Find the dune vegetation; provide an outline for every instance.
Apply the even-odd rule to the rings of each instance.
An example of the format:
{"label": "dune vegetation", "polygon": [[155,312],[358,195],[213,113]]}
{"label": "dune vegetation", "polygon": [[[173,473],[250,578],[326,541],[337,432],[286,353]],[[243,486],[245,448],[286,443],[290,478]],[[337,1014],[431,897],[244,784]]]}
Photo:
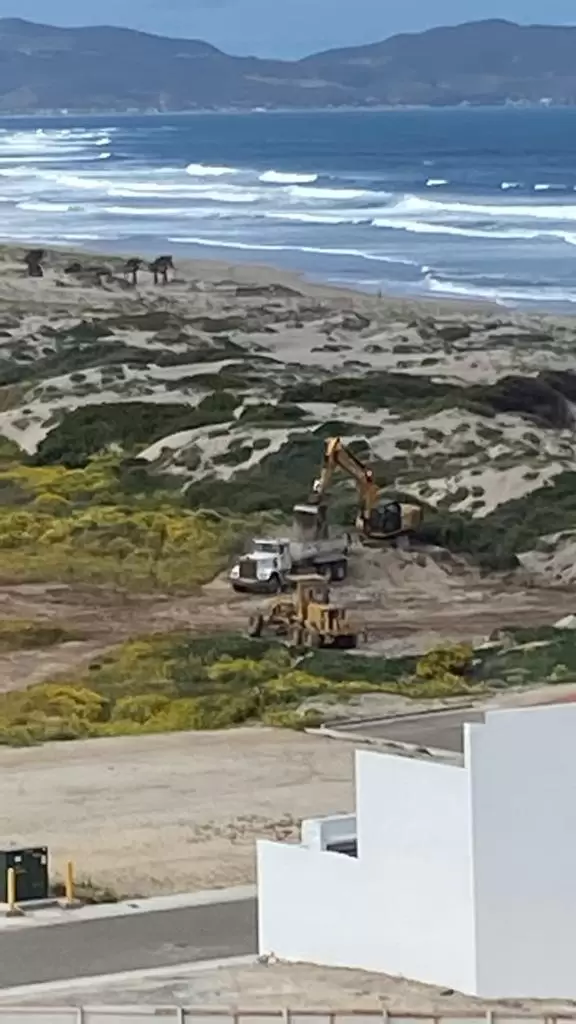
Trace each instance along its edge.
{"label": "dune vegetation", "polygon": [[45,741],[190,730],[222,729],[248,723],[300,728],[318,725],[326,718],[329,704],[346,702],[364,693],[390,693],[418,698],[458,696],[482,691],[469,675],[472,651],[463,645],[441,649],[420,660],[359,657],[353,660],[336,652],[318,652],[302,662],[280,644],[257,641],[236,634],[195,637],[183,632],[148,636],[128,642],[94,664],[81,676],[64,678],[0,696],[0,744],[23,745]]}
{"label": "dune vegetation", "polygon": [[576,636],[573,631],[546,627],[538,630],[511,629],[491,646],[474,651],[466,644],[439,646],[422,657],[385,658],[318,651],[301,658],[278,643],[251,639],[237,634],[192,635],[185,632],[149,635],[128,641],[94,663],[81,675],[64,677],[19,691],[0,695],[0,745],[27,745],[46,741],[160,733],[175,731],[224,729],[242,725],[269,725],[300,729],[315,726],[332,717],[331,709],[370,693],[389,694],[416,700],[478,697],[512,685],[547,682],[551,685],[576,679]]}
{"label": "dune vegetation", "polygon": [[62,465],[37,466],[22,458],[8,441],[0,448],[0,578],[5,580],[110,583],[129,589],[184,591],[211,580],[225,566],[232,552],[238,549],[255,527],[256,519],[183,508],[178,493],[135,466],[110,453],[93,457],[84,468],[70,469]]}

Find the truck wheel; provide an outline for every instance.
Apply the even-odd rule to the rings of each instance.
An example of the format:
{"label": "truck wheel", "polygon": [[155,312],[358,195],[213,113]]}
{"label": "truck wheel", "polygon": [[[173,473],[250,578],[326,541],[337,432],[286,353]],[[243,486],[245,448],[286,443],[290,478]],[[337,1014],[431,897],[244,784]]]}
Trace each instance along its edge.
{"label": "truck wheel", "polygon": [[336,647],[343,650],[349,650],[356,649],[358,645],[358,637],[352,635],[337,637]]}
{"label": "truck wheel", "polygon": [[248,636],[255,638],[259,638],[262,634],[264,627],[264,619],[262,613],[258,613],[251,616],[249,621]]}
{"label": "truck wheel", "polygon": [[282,590],[282,583],[279,575],[275,573],[271,576],[269,581],[268,588],[269,592],[273,594],[279,594]]}
{"label": "truck wheel", "polygon": [[331,581],[336,582],[342,582],[346,578],[347,574],[347,564],[344,560],[333,564],[331,568]]}

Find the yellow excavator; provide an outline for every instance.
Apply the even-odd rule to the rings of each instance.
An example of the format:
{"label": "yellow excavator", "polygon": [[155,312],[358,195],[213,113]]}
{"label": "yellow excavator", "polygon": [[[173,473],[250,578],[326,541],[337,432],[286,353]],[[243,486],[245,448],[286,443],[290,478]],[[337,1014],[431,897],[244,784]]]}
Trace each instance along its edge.
{"label": "yellow excavator", "polygon": [[417,531],[422,521],[422,510],[420,506],[387,500],[374,480],[373,472],[360,461],[342,442],[341,438],[329,438],[325,443],[324,462],[321,474],[314,484],[311,502],[323,506],[326,500],[326,494],[335,471],[340,469],[354,480],[359,494],[359,508],[356,522],[356,526],[362,542],[367,545],[374,546],[395,542],[400,538],[405,540]]}

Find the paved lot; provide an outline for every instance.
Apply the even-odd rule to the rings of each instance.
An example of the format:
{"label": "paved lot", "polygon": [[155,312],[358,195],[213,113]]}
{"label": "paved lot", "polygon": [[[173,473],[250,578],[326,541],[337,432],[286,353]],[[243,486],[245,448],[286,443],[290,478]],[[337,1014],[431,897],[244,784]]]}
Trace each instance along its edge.
{"label": "paved lot", "polygon": [[23,985],[57,980],[173,965],[196,961],[251,954],[257,952],[256,899],[208,905],[122,917],[4,932],[0,936],[0,989]]}
{"label": "paved lot", "polygon": [[339,731],[409,743],[424,747],[429,747],[456,752],[463,752],[463,725],[467,722],[482,722],[484,718],[483,713],[471,710],[448,712],[435,712],[407,717],[396,720],[384,719],[363,724],[359,723],[344,727],[339,727]]}

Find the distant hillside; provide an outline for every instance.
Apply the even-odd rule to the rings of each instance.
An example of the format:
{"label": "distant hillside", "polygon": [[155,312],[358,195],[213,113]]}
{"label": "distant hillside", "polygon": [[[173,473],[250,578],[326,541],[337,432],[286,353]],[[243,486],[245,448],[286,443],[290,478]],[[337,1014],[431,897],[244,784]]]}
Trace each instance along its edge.
{"label": "distant hillside", "polygon": [[466,102],[477,104],[501,104],[507,101],[576,103],[576,27],[521,26],[498,19],[397,36],[373,45],[330,51],[293,62],[233,57],[202,41],[159,37],[127,29],[100,27],[62,29],[15,19],[0,19],[0,112],[28,112],[54,110],[180,110],[214,108],[358,106],[415,104],[448,105]]}

